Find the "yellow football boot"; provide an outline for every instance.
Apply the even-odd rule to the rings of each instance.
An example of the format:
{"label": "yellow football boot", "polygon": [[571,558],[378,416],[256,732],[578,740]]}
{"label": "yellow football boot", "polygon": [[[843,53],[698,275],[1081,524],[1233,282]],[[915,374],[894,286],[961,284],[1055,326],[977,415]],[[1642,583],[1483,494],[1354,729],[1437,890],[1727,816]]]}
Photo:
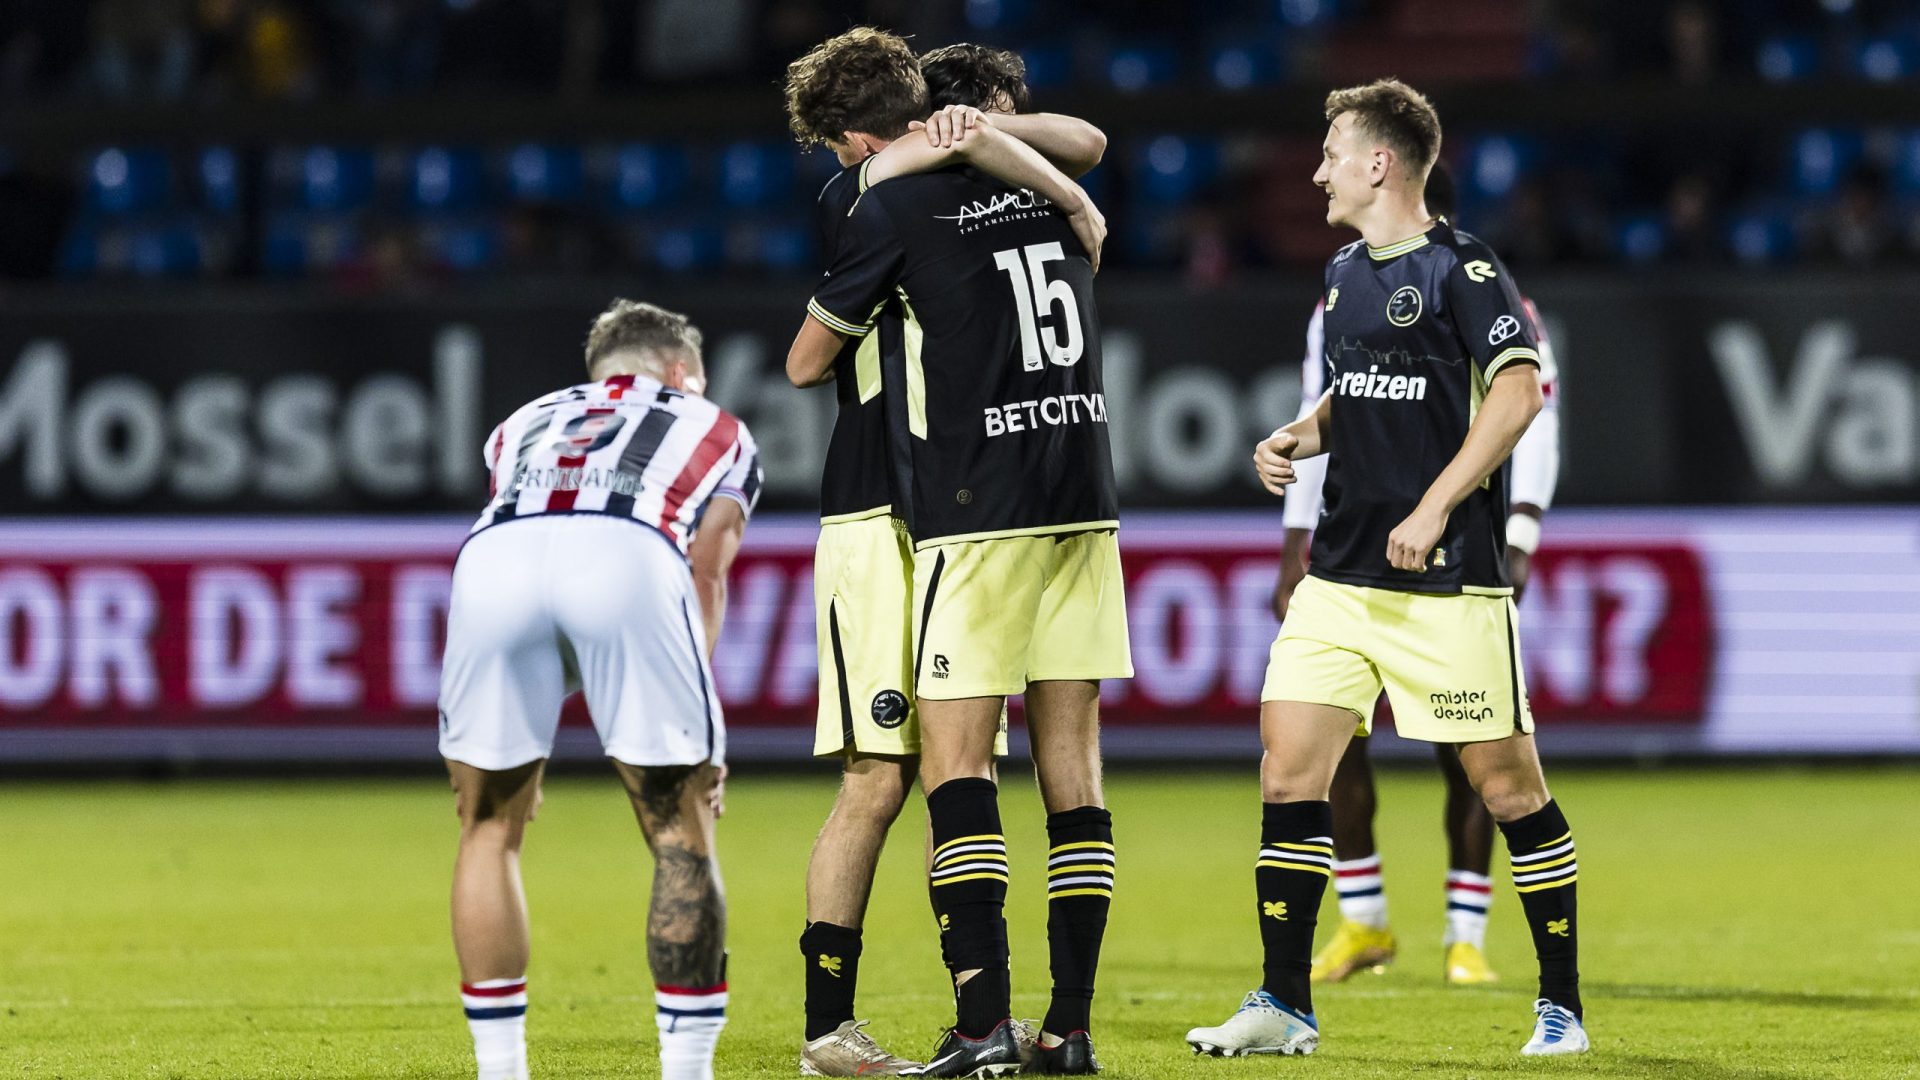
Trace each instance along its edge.
{"label": "yellow football boot", "polygon": [[1373,969],[1377,972],[1394,958],[1397,943],[1390,929],[1375,929],[1360,923],[1344,920],[1332,939],[1313,959],[1310,978],[1315,983],[1333,983],[1343,981],[1360,970]]}
{"label": "yellow football boot", "polygon": [[1450,985],[1465,986],[1491,984],[1498,981],[1499,976],[1491,970],[1484,954],[1480,948],[1468,942],[1454,942],[1447,947],[1445,962],[1445,981]]}

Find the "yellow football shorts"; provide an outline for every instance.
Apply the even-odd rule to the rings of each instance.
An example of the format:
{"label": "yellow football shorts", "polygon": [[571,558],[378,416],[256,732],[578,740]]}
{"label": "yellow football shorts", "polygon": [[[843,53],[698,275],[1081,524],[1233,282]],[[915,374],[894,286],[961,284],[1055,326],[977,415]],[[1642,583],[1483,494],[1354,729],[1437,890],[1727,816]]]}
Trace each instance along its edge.
{"label": "yellow football shorts", "polygon": [[[814,576],[819,687],[814,754],[917,755],[920,750],[918,719],[912,703],[912,603],[914,580],[912,542],[902,522],[883,512],[866,518],[823,523],[816,549]],[[995,753],[1006,754],[1006,722],[1003,716]]]}
{"label": "yellow football shorts", "polygon": [[1033,681],[1123,678],[1133,675],[1117,532],[1105,530],[1066,534],[1008,537],[930,545],[916,553],[914,564],[915,676],[920,697],[942,700],[1019,694]]}
{"label": "yellow football shorts", "polygon": [[1340,707],[1356,713],[1360,735],[1370,734],[1375,702],[1384,687],[1393,710],[1395,730],[1404,737],[1438,743],[1491,741],[1534,730],[1519,652],[1515,607],[1508,596],[1423,594],[1334,583],[1311,575],[1299,584],[1272,649],[1261,701],[1296,701]]}

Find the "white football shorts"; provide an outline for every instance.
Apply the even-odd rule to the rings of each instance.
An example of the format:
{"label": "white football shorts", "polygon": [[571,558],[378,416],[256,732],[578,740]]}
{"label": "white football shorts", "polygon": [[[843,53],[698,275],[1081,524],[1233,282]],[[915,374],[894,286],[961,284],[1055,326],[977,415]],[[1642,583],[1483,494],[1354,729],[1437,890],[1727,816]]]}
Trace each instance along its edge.
{"label": "white football shorts", "polygon": [[666,536],[634,520],[593,514],[524,517],[487,528],[466,541],[454,569],[447,644],[439,700],[441,755],[486,770],[506,770],[550,755],[565,696],[581,688],[606,755],[633,766],[687,765],[724,760],[725,729],[704,646],[703,619],[686,562]]}

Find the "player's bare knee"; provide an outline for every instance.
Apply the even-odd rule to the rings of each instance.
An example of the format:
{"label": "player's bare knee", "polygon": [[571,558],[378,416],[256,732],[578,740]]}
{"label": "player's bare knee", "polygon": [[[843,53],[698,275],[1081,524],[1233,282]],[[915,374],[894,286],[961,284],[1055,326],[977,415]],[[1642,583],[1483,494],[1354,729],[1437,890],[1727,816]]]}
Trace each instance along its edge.
{"label": "player's bare knee", "polygon": [[899,814],[911,793],[918,769],[916,758],[861,756],[849,760],[843,773],[841,787],[836,799],[836,809],[869,820],[878,820],[890,824]]}
{"label": "player's bare knee", "polygon": [[1544,788],[1525,775],[1497,774],[1482,778],[1478,788],[1480,798],[1496,821],[1505,822],[1514,821],[1540,810],[1548,800],[1548,795]]}
{"label": "player's bare knee", "polygon": [[533,820],[541,798],[540,776],[542,763],[538,762],[503,771],[482,770],[459,762],[449,762],[450,777],[456,796],[456,812],[461,822],[463,837],[490,838],[517,846],[526,824]]}
{"label": "player's bare knee", "polygon": [[703,838],[710,830],[713,814],[709,799],[719,777],[718,769],[711,764],[656,766],[635,766],[614,762],[649,846],[658,849],[663,844],[680,843],[704,850]]}
{"label": "player's bare knee", "polygon": [[1330,798],[1331,776],[1323,770],[1301,768],[1296,764],[1288,763],[1272,753],[1263,755],[1260,777],[1263,802],[1274,803],[1305,801],[1324,801]]}

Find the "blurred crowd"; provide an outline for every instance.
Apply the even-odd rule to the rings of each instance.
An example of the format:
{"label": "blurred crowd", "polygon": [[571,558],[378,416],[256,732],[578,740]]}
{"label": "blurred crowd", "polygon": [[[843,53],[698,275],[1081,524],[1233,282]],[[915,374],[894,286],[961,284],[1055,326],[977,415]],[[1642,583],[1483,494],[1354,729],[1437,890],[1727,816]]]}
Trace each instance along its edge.
{"label": "blurred crowd", "polygon": [[[262,102],[288,106],[397,100],[625,100],[659,86],[760,88],[769,99],[786,61],[854,23],[886,25],[929,45],[968,38],[1019,50],[1040,106],[1066,86],[1118,95],[1200,90],[1223,95],[1294,86],[1313,89],[1391,70],[1422,86],[1472,81],[1685,86],[1749,83],[1890,83],[1920,78],[1920,0],[1212,0],[1202,7],[1147,0],[5,0],[0,3],[0,107],[42,103],[90,110]],[[777,143],[715,140],[478,146],[236,143],[213,129],[198,149],[89,146],[64,178],[22,177],[0,134],[0,276],[215,278],[273,276],[379,283],[490,275],[598,273],[636,269],[801,273],[814,264],[807,208],[830,162]],[[1461,180],[1461,219],[1519,264],[1920,263],[1920,121],[1910,127],[1782,129],[1709,142],[1663,134],[1449,128],[1445,156]],[[1312,176],[1316,140],[1251,132],[1227,137],[1175,131],[1118,136],[1088,185],[1114,222],[1110,264],[1181,272],[1202,283],[1266,268],[1317,265],[1330,246]]]}

